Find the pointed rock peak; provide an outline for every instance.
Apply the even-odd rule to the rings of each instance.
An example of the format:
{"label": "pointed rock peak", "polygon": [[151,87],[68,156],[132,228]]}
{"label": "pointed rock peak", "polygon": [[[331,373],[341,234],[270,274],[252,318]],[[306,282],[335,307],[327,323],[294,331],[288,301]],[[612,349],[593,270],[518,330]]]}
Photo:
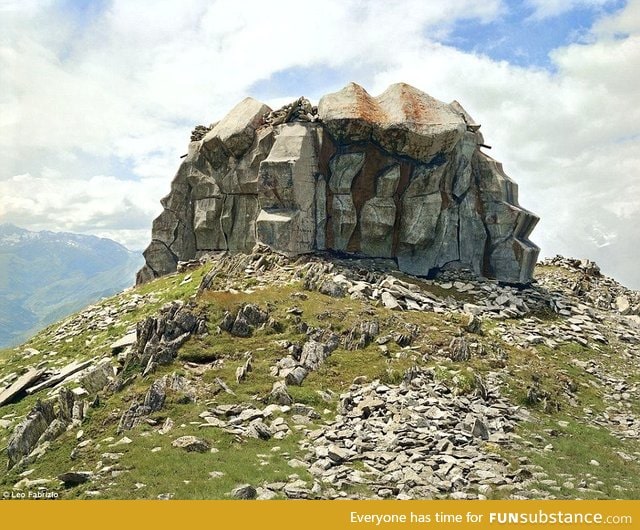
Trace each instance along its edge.
{"label": "pointed rock peak", "polygon": [[372,97],[366,90],[366,89],[357,83],[353,82],[349,82],[342,90],[337,92],[348,91],[356,93],[360,93],[370,98]]}
{"label": "pointed rock peak", "polygon": [[390,86],[383,93],[375,99],[385,111],[389,122],[401,123],[408,122],[419,125],[450,124],[454,126],[465,123],[461,117],[445,103],[412,86],[405,83],[398,83]]}
{"label": "pointed rock peak", "polygon": [[387,95],[393,94],[402,97],[409,97],[428,98],[434,100],[430,95],[425,92],[420,90],[413,86],[403,82],[399,82],[390,85],[381,95],[376,97],[376,99],[380,99]]}
{"label": "pointed rock peak", "polygon": [[351,82],[340,91],[328,94],[321,98],[318,107],[318,111],[322,121],[326,118],[345,119],[357,119],[369,122],[377,122],[384,119],[382,112],[376,100],[361,86],[353,82]]}

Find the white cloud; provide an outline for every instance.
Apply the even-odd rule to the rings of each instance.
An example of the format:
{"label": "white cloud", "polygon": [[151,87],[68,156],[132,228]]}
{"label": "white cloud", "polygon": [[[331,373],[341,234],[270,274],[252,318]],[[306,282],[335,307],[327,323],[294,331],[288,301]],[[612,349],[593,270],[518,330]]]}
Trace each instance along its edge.
{"label": "white cloud", "polygon": [[601,8],[609,4],[613,4],[617,0],[527,0],[527,4],[534,10],[532,16],[533,19],[540,20],[557,16],[573,10],[578,7]]}
{"label": "white cloud", "polygon": [[115,239],[132,248],[140,248],[149,236],[149,219],[158,213],[161,208],[155,199],[147,192],[165,182],[122,180],[112,176],[94,176],[88,179],[67,179],[54,170],[45,169],[41,177],[23,173],[0,181],[0,219],[23,226],[25,218],[29,220],[29,228],[37,230],[59,230],[94,234]]}
{"label": "white cloud", "polygon": [[0,13],[8,14],[15,13],[20,13],[33,15],[40,9],[49,5],[54,1],[52,0],[2,0],[0,3]]}
{"label": "white cloud", "polygon": [[622,10],[608,17],[599,20],[594,26],[593,33],[600,36],[614,36],[622,34],[635,33],[637,34],[640,30],[640,3],[636,0],[629,0],[624,10]]}
{"label": "white cloud", "polygon": [[[352,81],[361,82],[375,95],[394,82],[406,81],[443,100],[458,99],[482,125],[491,152],[520,185],[522,204],[543,217],[533,236],[547,254],[595,255],[603,241],[640,243],[635,229],[640,221],[639,185],[635,182],[640,160],[640,111],[636,94],[640,81],[640,1],[631,1],[621,12],[600,18],[584,42],[557,49],[550,55],[556,71],[519,67],[437,43],[463,18],[485,23],[500,17],[508,7],[508,2],[467,0],[456,2],[327,0],[322,2],[221,0],[212,3],[203,0],[130,2],[118,0],[79,23],[55,3],[11,3],[12,11],[0,18],[0,189],[0,216],[31,227],[94,232],[140,248],[149,237],[151,222],[185,151],[191,125],[214,122],[250,91],[252,85],[282,71],[304,67],[334,74],[311,98]],[[603,6],[605,0],[529,1],[537,18],[551,17],[581,5]],[[302,94],[292,85],[289,94],[279,94],[274,103]]]}

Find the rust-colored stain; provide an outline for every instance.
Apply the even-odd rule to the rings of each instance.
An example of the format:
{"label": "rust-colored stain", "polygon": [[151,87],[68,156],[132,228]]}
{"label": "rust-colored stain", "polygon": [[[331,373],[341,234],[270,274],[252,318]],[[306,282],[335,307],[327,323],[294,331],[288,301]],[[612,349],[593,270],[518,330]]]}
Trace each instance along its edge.
{"label": "rust-colored stain", "polygon": [[[365,161],[361,170],[353,179],[351,189],[351,195],[356,212],[358,223],[345,249],[350,252],[361,252],[361,237],[362,239],[360,220],[362,209],[365,203],[376,196],[377,177],[397,163],[400,167],[400,181],[393,199],[396,205],[396,218],[393,231],[392,255],[395,255],[398,244],[399,231],[402,208],[401,198],[408,185],[415,165],[406,159],[393,156],[374,144],[368,143],[364,144],[353,144],[342,147],[339,151],[334,148],[330,155],[365,152]],[[327,186],[327,218],[326,237],[327,247],[331,248],[334,240],[332,216],[332,204],[333,194]],[[327,170],[327,180],[331,175]],[[325,162],[328,168],[329,157]]]}
{"label": "rust-colored stain", "polygon": [[400,99],[402,106],[402,110],[405,117],[405,121],[409,121],[415,123],[426,124],[438,122],[438,113],[432,105],[425,104],[425,100],[407,86],[403,85],[401,89],[401,95]]}
{"label": "rust-colored stain", "polygon": [[362,120],[372,123],[382,123],[386,121],[386,115],[379,105],[377,101],[368,94],[365,90],[360,87],[353,90],[354,103],[354,107],[353,111],[355,116]]}
{"label": "rust-colored stain", "polygon": [[[394,162],[393,158],[385,154],[378,148],[369,142],[364,149],[365,159],[363,167],[353,180],[351,190],[352,197],[357,216],[358,222],[347,246],[347,250],[353,252],[359,252],[361,249],[361,240],[362,236],[361,232],[360,219],[362,208],[366,202],[376,196],[376,184],[377,176]],[[362,147],[358,146],[350,149],[348,152],[363,152]]]}

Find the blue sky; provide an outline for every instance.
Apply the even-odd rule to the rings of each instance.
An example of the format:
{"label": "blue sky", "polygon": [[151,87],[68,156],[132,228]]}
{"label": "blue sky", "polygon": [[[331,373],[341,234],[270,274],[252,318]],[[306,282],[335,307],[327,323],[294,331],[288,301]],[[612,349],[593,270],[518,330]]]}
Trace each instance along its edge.
{"label": "blue sky", "polygon": [[[480,24],[464,20],[457,21],[451,33],[443,42],[467,52],[487,55],[497,61],[506,61],[511,64],[528,68],[537,66],[554,72],[555,66],[550,57],[552,51],[570,44],[589,40],[589,31],[597,19],[620,11],[627,3],[623,0],[614,0],[601,5],[585,3],[576,5],[567,11],[548,16],[536,16],[536,7],[529,2],[517,0],[509,2],[503,15],[496,19]],[[569,0],[566,5],[571,5]]]}
{"label": "blue sky", "polygon": [[[439,28],[435,29],[436,40],[465,52],[478,55],[485,55],[495,61],[505,61],[512,65],[527,68],[541,68],[553,73],[557,68],[549,55],[554,50],[578,42],[588,42],[590,29],[598,19],[621,11],[626,5],[625,0],[612,0],[601,4],[577,3],[569,9],[571,1],[564,2],[566,11],[545,16],[538,14],[534,4],[525,0],[513,0],[505,3],[501,16],[486,21],[464,18],[456,19],[443,37],[438,38]],[[348,68],[337,70],[314,66],[296,67],[276,72],[268,78],[257,81],[251,88],[252,94],[261,99],[279,98],[282,94],[291,92],[292,87],[298,88],[300,93],[318,95],[337,89],[345,84],[345,79],[357,78],[365,87],[375,71],[367,62],[359,64],[350,64]],[[431,31],[427,30],[424,35],[429,39]]]}
{"label": "blue sky", "polygon": [[139,250],[149,242],[151,222],[185,151],[192,126],[219,120],[236,102],[249,95],[276,107],[304,94],[314,101],[354,80],[376,96],[392,83],[405,81],[443,101],[457,100],[480,122],[493,155],[520,186],[521,204],[542,217],[532,237],[546,256],[558,253],[599,260],[604,270],[639,288],[640,276],[634,265],[640,257],[640,179],[640,108],[636,91],[640,83],[640,0],[445,0],[441,1],[407,0],[135,0],[0,0],[0,222],[9,221],[27,228],[84,232],[110,237]]}

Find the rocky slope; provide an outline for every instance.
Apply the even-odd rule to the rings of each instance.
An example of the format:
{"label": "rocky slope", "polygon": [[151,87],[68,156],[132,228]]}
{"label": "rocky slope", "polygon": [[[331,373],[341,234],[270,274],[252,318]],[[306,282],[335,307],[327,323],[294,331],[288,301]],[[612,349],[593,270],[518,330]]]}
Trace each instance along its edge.
{"label": "rocky slope", "polygon": [[1,224],[0,229],[0,347],[5,347],[19,343],[47,325],[103,297],[112,295],[133,284],[136,271],[143,259],[114,241],[102,238],[66,233],[28,231],[9,224]]}
{"label": "rocky slope", "polygon": [[592,262],[556,258],[537,265],[534,282],[524,289],[477,277],[470,271],[444,272],[430,280],[409,276],[388,259],[352,259],[324,253],[289,258],[258,246],[249,255],[220,253],[206,260],[179,264],[177,272],[118,295],[43,331],[24,346],[0,354],[0,440],[3,489],[67,498],[634,498],[640,497],[640,342],[639,294],[602,275]]}
{"label": "rocky slope", "polygon": [[164,210],[154,222],[151,243],[145,251],[146,264],[138,274],[138,284],[174,271],[179,260],[195,259],[210,251],[250,252],[257,242],[290,256],[328,249],[362,256],[396,258],[401,271],[428,277],[443,269],[468,268],[480,275],[516,284],[529,284],[539,249],[527,239],[539,218],[519,206],[517,186],[503,171],[501,165],[480,149],[487,147],[479,126],[457,102],[445,104],[406,84],[394,84],[376,98],[354,82],[341,91],[323,96],[316,109],[304,97],[276,111],[249,97],[210,128],[201,126],[194,130],[188,152],[171,185],[171,192],[162,201]]}

